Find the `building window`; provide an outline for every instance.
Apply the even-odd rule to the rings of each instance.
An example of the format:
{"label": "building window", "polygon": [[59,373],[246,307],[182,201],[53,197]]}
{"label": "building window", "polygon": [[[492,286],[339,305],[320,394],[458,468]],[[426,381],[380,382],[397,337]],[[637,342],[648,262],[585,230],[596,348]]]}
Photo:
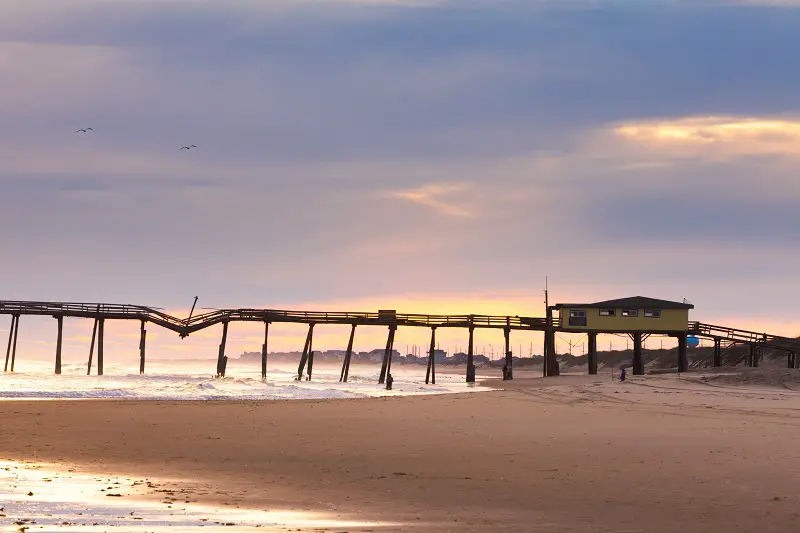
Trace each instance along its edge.
{"label": "building window", "polygon": [[653,318],[661,318],[661,310],[648,309],[644,309],[644,317]]}
{"label": "building window", "polygon": [[612,317],[616,316],[616,310],[614,309],[600,309],[599,311],[599,315],[602,316],[608,317]]}
{"label": "building window", "polygon": [[621,312],[621,316],[624,317],[638,317],[638,310],[636,309],[622,309]]}
{"label": "building window", "polygon": [[569,317],[568,326],[587,326],[586,310],[569,310]]}

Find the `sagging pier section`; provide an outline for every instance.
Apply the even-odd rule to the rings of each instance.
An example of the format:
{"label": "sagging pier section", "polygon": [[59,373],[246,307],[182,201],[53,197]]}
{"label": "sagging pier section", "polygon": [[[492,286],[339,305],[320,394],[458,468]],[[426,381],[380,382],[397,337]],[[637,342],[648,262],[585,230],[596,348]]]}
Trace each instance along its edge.
{"label": "sagging pier section", "polygon": [[[260,322],[264,324],[264,340],[261,351],[261,377],[267,378],[269,328],[272,323],[299,323],[308,325],[308,332],[298,368],[297,380],[312,379],[314,357],[313,334],[315,326],[336,324],[352,326],[340,375],[342,383],[348,380],[355,334],[358,326],[386,327],[388,332],[386,346],[382,361],[379,383],[391,388],[391,368],[395,334],[399,327],[430,328],[431,338],[426,371],[425,383],[436,384],[436,333],[439,328],[466,328],[468,335],[466,382],[475,382],[474,333],[476,329],[503,329],[505,349],[504,379],[513,379],[513,356],[511,348],[511,331],[540,331],[544,333],[544,376],[556,376],[559,372],[555,351],[555,334],[559,332],[576,333],[568,327],[564,327],[549,312],[546,318],[513,316],[400,314],[393,310],[383,310],[376,312],[322,312],[263,309],[220,309],[182,319],[152,307],[113,304],[18,301],[0,301],[0,315],[9,315],[11,319],[4,367],[4,371],[14,371],[20,319],[22,315],[53,316],[57,323],[55,374],[61,374],[64,318],[93,319],[94,324],[86,374],[92,374],[94,351],[97,346],[96,374],[103,375],[104,355],[104,328],[106,320],[136,320],[140,322],[139,365],[140,373],[145,373],[147,323],[178,333],[181,338],[217,324],[222,324],[222,336],[217,356],[216,376],[225,377],[228,358],[225,352],[229,325],[233,322]],[[762,349],[767,348],[788,352],[788,367],[800,369],[800,361],[796,355],[800,350],[800,340],[689,321],[686,332],[614,332],[629,334],[633,341],[634,351],[632,369],[634,374],[644,374],[642,343],[649,335],[668,334],[678,338],[678,370],[683,373],[689,369],[687,354],[687,334],[714,339],[713,367],[722,366],[721,342],[749,345],[750,351],[745,363],[757,367]],[[587,336],[588,374],[597,374],[597,331],[580,331]]]}

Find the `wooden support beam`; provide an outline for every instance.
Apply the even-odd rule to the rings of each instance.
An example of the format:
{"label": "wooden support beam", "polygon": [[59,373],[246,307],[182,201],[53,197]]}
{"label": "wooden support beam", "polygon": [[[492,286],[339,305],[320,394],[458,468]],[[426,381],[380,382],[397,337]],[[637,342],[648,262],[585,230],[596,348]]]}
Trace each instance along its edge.
{"label": "wooden support beam", "polygon": [[140,326],[140,341],[139,345],[140,359],[140,365],[139,369],[141,375],[145,373],[146,357],[146,336],[147,332],[145,327],[146,325],[146,321],[142,320]]}
{"label": "wooden support beam", "polygon": [[8,372],[11,350],[12,342],[14,334],[16,323],[18,316],[13,314],[11,317],[11,323],[9,331],[7,350],[5,358],[4,372]]}
{"label": "wooden support beam", "polygon": [[306,380],[311,382],[312,377],[314,358],[315,353],[314,349],[309,351],[308,361],[308,365],[307,369],[308,371]]}
{"label": "wooden support beam", "polygon": [[797,353],[795,352],[793,360],[794,360],[794,368],[796,369],[800,369],[800,358],[797,357]]}
{"label": "wooden support beam", "polygon": [[105,318],[99,318],[98,321],[97,356],[97,375],[102,376],[104,371],[103,367],[104,363],[104,326]]}
{"label": "wooden support beam", "polygon": [[59,315],[55,317],[57,321],[57,341],[56,345],[55,366],[55,374],[59,376],[62,372],[62,350],[63,328],[63,316]]}
{"label": "wooden support beam", "polygon": [[714,338],[714,347],[712,365],[713,367],[717,368],[722,366],[721,345],[721,338]]}
{"label": "wooden support beam", "polygon": [[789,352],[787,358],[787,366],[790,370],[794,368],[794,363],[795,353],[793,352]]}
{"label": "wooden support beam", "polygon": [[757,366],[756,361],[756,348],[755,344],[749,344],[749,350],[748,355],[746,361],[747,367],[753,367]]}
{"label": "wooden support beam", "polygon": [[313,334],[314,323],[310,323],[303,351],[300,362],[298,368],[298,375],[296,379],[297,381],[301,381],[302,377],[310,352],[312,348]]}
{"label": "wooden support beam", "polygon": [[98,324],[99,320],[95,317],[92,336],[90,347],[90,352],[88,362],[87,371],[87,375],[91,375],[91,371],[93,360],[94,349],[96,337],[97,336]]}
{"label": "wooden support beam", "polygon": [[687,351],[687,334],[684,333],[677,335],[678,343],[678,372],[687,372],[689,369]]}
{"label": "wooden support beam", "polygon": [[431,329],[431,338],[428,361],[427,366],[425,383],[428,384],[429,383],[434,384],[436,383],[435,374],[435,342],[436,328],[434,325]]}
{"label": "wooden support beam", "polygon": [[16,348],[17,348],[18,334],[20,315],[16,315],[16,320],[14,328],[14,334],[12,347],[11,358],[11,362],[10,371],[14,372],[15,368]]}
{"label": "wooden support beam", "polygon": [[475,381],[474,349],[474,326],[470,323],[469,331],[468,350],[467,357],[466,380],[467,383],[474,383]]}
{"label": "wooden support beam", "polygon": [[[510,335],[511,329],[509,325],[504,328],[505,354],[505,365],[504,380],[513,380],[513,355],[510,346]],[[511,321],[507,318],[507,324]]]}
{"label": "wooden support beam", "polygon": [[758,367],[759,365],[762,354],[761,347],[757,345],[753,345],[754,352],[753,363],[753,367]]}
{"label": "wooden support beam", "polygon": [[357,326],[354,323],[351,328],[351,332],[348,343],[343,363],[342,370],[340,376],[340,382],[347,382],[352,354],[354,339],[355,331]]}
{"label": "wooden support beam", "polygon": [[393,350],[393,344],[395,333],[397,326],[393,324],[389,326],[389,332],[387,338],[387,342],[382,363],[381,371],[378,384],[384,384],[386,380],[386,377],[390,369],[392,352]]}
{"label": "wooden support beam", "polygon": [[588,334],[587,344],[588,364],[588,371],[589,375],[596,375],[598,370],[597,349],[597,331],[590,331]]}
{"label": "wooden support beam", "polygon": [[632,365],[633,375],[644,375],[644,365],[642,347],[642,334],[638,332],[632,334],[634,350]]}
{"label": "wooden support beam", "polygon": [[261,373],[262,379],[266,379],[267,375],[267,369],[268,347],[268,338],[270,321],[265,321],[265,331],[264,342],[262,346],[261,359]]}
{"label": "wooden support beam", "polygon": [[226,320],[222,322],[223,329],[222,332],[221,342],[219,346],[218,353],[217,371],[216,374],[217,377],[225,377],[225,353],[228,329],[229,322]]}
{"label": "wooden support beam", "polygon": [[543,373],[543,377],[551,377],[560,375],[560,370],[558,364],[555,346],[555,328],[551,327],[547,327],[544,332],[545,340],[544,342],[545,346]]}

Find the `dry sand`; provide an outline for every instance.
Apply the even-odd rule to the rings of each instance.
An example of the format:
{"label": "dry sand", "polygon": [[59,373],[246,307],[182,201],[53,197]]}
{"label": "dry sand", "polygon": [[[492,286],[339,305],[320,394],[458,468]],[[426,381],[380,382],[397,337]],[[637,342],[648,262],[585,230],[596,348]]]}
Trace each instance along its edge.
{"label": "dry sand", "polygon": [[518,372],[516,381],[491,383],[505,389],[478,394],[350,400],[256,402],[197,402],[68,401],[0,402],[0,452],[5,459],[51,461],[82,465],[87,471],[151,477],[180,477],[187,481],[175,484],[197,499],[258,508],[333,510],[346,517],[404,522],[401,531],[686,532],[787,532],[800,530],[800,381],[793,371],[743,369],[732,373],[652,376],[613,383],[609,376],[564,376],[543,381]]}

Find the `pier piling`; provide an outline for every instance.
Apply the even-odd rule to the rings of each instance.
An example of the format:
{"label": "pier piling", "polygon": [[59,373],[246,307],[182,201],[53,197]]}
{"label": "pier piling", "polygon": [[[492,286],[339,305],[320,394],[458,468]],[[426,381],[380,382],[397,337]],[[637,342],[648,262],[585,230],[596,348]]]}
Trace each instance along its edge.
{"label": "pier piling", "polygon": [[712,366],[715,368],[722,367],[721,344],[721,338],[714,338],[714,346]]}
{"label": "pier piling", "polygon": [[145,328],[146,322],[142,319],[140,327],[140,341],[139,345],[140,357],[140,369],[139,367],[140,374],[145,374],[146,352],[146,336],[147,332]]}
{"label": "pier piling", "polygon": [[7,372],[9,368],[9,364],[12,344],[17,320],[18,320],[18,315],[12,315],[11,319],[11,323],[9,331],[7,350],[5,360],[4,368],[4,372]]}
{"label": "pier piling", "polygon": [[227,320],[222,322],[223,327],[221,341],[218,352],[217,373],[216,372],[217,377],[225,377],[225,360],[224,362],[228,328],[229,323]]}
{"label": "pier piling", "polygon": [[[474,348],[473,344],[474,338],[474,326],[470,323],[469,332],[468,349],[467,358],[466,381],[468,383],[475,383],[475,378],[474,354],[473,352]],[[472,323],[472,318],[470,318],[470,322]]]}
{"label": "pier piling", "polygon": [[396,325],[390,325],[387,340],[387,342],[384,354],[381,371],[378,384],[385,384],[386,376],[390,368],[393,349],[393,345],[395,334],[397,327]]}
{"label": "pier piling", "polygon": [[429,383],[434,384],[436,383],[435,374],[435,344],[436,326],[431,327],[431,338],[428,361],[426,373],[426,377],[425,382],[427,385]]}
{"label": "pier piling", "polygon": [[[510,346],[510,336],[511,328],[507,325],[504,330],[505,352],[505,380],[513,380],[513,355]],[[507,316],[507,324],[510,322],[510,318]]]}
{"label": "pier piling", "polygon": [[298,368],[298,372],[297,381],[301,381],[310,352],[312,348],[314,323],[313,322],[309,324],[309,328],[300,362]]}
{"label": "pier piling", "polygon": [[15,371],[15,365],[16,353],[18,338],[18,332],[20,319],[20,315],[16,315],[16,320],[14,330],[14,335],[12,347],[11,358],[11,362],[10,371],[13,372]]}
{"label": "pier piling", "polygon": [[636,332],[631,335],[633,340],[634,350],[632,366],[633,366],[633,375],[644,375],[644,366],[642,346],[642,333]]}
{"label": "pier piling", "polygon": [[55,374],[59,376],[62,372],[62,350],[63,328],[63,316],[59,315],[55,317],[57,321],[57,340],[56,345],[55,368]]}
{"label": "pier piling", "polygon": [[351,325],[351,331],[346,351],[340,376],[340,382],[347,382],[352,354],[353,345],[354,341],[354,336],[356,328],[356,324]]}
{"label": "pier piling", "polygon": [[687,372],[689,369],[687,351],[687,334],[680,334],[677,336],[678,340],[678,372]]}
{"label": "pier piling", "polygon": [[103,366],[104,364],[104,326],[105,318],[99,318],[98,321],[97,351],[97,375],[102,376],[104,372]]}
{"label": "pier piling", "polygon": [[94,323],[93,330],[90,347],[90,352],[88,360],[87,371],[87,375],[91,375],[91,371],[93,360],[94,349],[97,332],[99,319],[95,318]]}
{"label": "pier piling", "polygon": [[270,321],[265,321],[265,329],[264,342],[262,346],[261,359],[261,375],[262,379],[266,379],[267,375],[267,368],[268,346],[268,338]]}
{"label": "pier piling", "polygon": [[596,375],[598,370],[597,349],[597,332],[591,330],[588,334],[587,344],[588,364],[588,375]]}

